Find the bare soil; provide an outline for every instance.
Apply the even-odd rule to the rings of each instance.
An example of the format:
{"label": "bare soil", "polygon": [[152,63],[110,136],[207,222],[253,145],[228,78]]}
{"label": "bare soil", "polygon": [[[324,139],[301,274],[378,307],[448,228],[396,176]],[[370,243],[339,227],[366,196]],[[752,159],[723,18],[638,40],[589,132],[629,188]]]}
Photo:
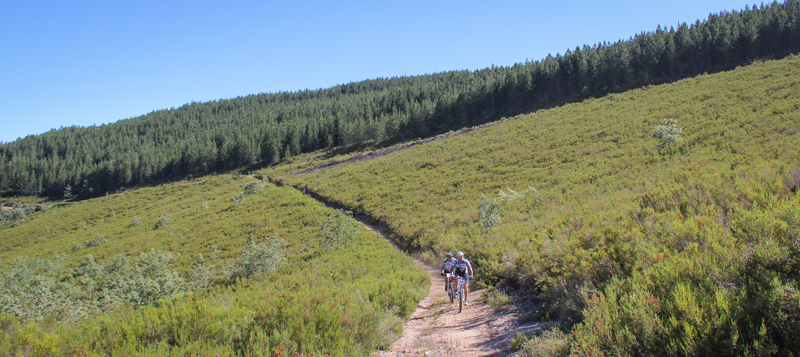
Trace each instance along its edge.
{"label": "bare soil", "polygon": [[[521,325],[516,321],[520,315],[530,312],[535,312],[537,306],[531,303],[508,306],[504,311],[497,311],[486,303],[484,298],[485,290],[471,291],[468,297],[469,304],[459,314],[457,302],[451,304],[444,290],[444,283],[438,268],[432,267],[419,259],[413,259],[427,271],[433,283],[427,297],[422,300],[408,322],[404,325],[403,336],[393,344],[389,351],[376,351],[375,355],[382,357],[408,356],[506,356],[512,353],[508,348],[511,338],[516,337],[518,332],[528,334],[543,327],[541,322],[537,321]],[[400,247],[387,236],[387,228],[370,224],[360,216],[355,218],[368,229],[380,234],[396,247]]]}

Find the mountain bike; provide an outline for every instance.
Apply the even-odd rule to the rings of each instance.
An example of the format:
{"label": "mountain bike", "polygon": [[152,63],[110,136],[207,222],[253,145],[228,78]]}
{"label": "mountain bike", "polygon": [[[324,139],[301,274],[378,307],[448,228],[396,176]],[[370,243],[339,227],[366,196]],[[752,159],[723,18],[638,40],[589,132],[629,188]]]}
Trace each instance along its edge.
{"label": "mountain bike", "polygon": [[454,274],[448,273],[446,274],[447,278],[447,282],[448,280],[446,287],[447,292],[451,305],[454,301],[455,297],[456,294],[452,279],[453,275]]}
{"label": "mountain bike", "polygon": [[459,276],[457,279],[457,291],[456,296],[457,294],[459,304],[458,308],[458,312],[461,313],[462,311],[466,296],[465,297],[466,290],[465,292],[466,286],[466,280],[462,277]]}

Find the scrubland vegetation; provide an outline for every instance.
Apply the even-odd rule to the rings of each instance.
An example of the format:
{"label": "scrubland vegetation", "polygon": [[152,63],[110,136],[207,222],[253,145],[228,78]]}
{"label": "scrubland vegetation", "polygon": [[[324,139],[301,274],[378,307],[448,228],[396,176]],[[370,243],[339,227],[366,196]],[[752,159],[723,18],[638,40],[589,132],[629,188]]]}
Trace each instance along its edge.
{"label": "scrubland vegetation", "polygon": [[[639,89],[539,112],[497,126],[413,148],[376,159],[305,175],[289,176],[280,166],[263,170],[263,174],[308,190],[386,223],[406,249],[439,253],[463,249],[475,266],[480,280],[487,284],[503,284],[531,289],[547,303],[541,319],[552,319],[560,329],[532,339],[524,345],[524,355],[689,355],[770,354],[787,355],[800,353],[800,285],[800,194],[800,57],[792,56],[782,60],[759,62],[730,71]],[[673,124],[683,138],[666,144],[657,137],[658,127]],[[499,190],[522,190],[530,186],[537,191],[504,203]],[[500,224],[486,213],[486,202],[500,202]],[[299,157],[293,167],[313,165],[313,160]]]}
{"label": "scrubland vegetation", "polygon": [[[384,222],[404,248],[432,259],[447,251],[463,250],[473,263],[480,284],[526,289],[545,302],[545,310],[524,320],[548,320],[553,328],[542,334],[513,339],[522,356],[594,355],[800,355],[800,100],[800,58],[795,55],[772,61],[800,49],[800,1],[789,0],[638,35],[612,44],[606,42],[511,67],[358,82],[317,91],[265,94],[184,106],[101,127],[66,128],[0,145],[0,195],[39,195],[61,200],[51,203],[29,196],[0,211],[0,355],[145,355],[365,355],[392,342],[429,285],[427,274],[386,242],[356,226],[347,211],[329,209],[293,189],[282,189],[242,175],[181,176],[222,171],[257,163],[268,165],[255,175],[307,189],[329,201]],[[386,145],[563,103],[488,128],[418,146],[375,159],[304,175],[290,173],[351,156],[351,148]],[[486,297],[499,310],[512,298],[497,290]]]}
{"label": "scrubland vegetation", "polygon": [[[243,176],[219,175],[149,187],[84,201],[56,205],[26,215],[24,224],[1,223],[3,273],[0,275],[0,355],[365,355],[390,344],[402,331],[402,322],[427,292],[428,275],[378,236],[357,227],[350,217],[345,217],[292,189],[282,189]],[[346,231],[347,246],[328,251],[324,247],[320,225],[333,220],[349,219],[352,228]],[[246,193],[246,202],[232,202],[231,198]]]}

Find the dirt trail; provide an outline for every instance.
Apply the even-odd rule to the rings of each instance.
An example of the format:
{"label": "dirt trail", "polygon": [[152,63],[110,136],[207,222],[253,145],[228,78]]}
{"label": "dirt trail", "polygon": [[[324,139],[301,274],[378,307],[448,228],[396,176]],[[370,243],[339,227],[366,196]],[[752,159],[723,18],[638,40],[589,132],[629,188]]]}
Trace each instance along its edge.
{"label": "dirt trail", "polygon": [[[439,270],[417,259],[413,260],[427,271],[433,283],[427,297],[422,300],[408,322],[404,325],[403,336],[392,345],[390,350],[376,352],[377,356],[383,357],[406,356],[443,356],[447,355],[466,356],[506,356],[511,353],[507,348],[511,340],[518,332],[529,333],[540,327],[538,324],[518,325],[516,317],[525,312],[525,307],[520,306],[496,313],[493,308],[485,303],[483,295],[485,290],[472,291],[469,295],[469,305],[465,306],[462,312],[458,312],[457,304],[450,304],[443,287],[443,279],[439,274]],[[355,218],[368,229],[381,235],[399,249],[398,245],[388,238],[388,230],[384,227],[376,226],[369,223],[362,217]]]}
{"label": "dirt trail", "polygon": [[[414,262],[424,268],[430,276],[432,283],[428,296],[424,298],[403,328],[403,336],[392,344],[389,351],[376,351],[375,355],[381,357],[410,356],[507,356],[513,353],[508,350],[510,340],[520,333],[528,334],[543,327],[543,322],[537,321],[521,325],[516,321],[520,315],[535,312],[540,307],[530,303],[510,306],[505,311],[496,311],[484,301],[485,290],[470,291],[468,303],[460,314],[456,303],[451,304],[444,290],[443,278],[439,274],[439,267],[432,267],[419,259],[413,258]],[[369,230],[381,236],[397,249],[403,249],[390,236],[389,228],[382,225],[373,224],[368,216],[354,215],[353,218]],[[333,208],[333,206],[314,194],[309,192],[309,196]],[[272,182],[279,187],[287,187],[278,182]]]}

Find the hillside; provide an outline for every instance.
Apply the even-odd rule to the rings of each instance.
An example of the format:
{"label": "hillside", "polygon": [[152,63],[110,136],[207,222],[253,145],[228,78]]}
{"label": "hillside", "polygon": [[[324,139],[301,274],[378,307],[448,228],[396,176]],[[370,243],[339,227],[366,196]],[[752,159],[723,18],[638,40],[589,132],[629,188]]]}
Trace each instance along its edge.
{"label": "hillside", "polygon": [[[548,330],[514,339],[521,356],[608,355],[800,355],[800,103],[800,1],[788,0],[731,13],[711,14],[707,20],[640,34],[623,41],[586,46],[538,61],[511,66],[358,82],[315,91],[263,94],[182,106],[98,127],[61,129],[0,145],[0,196],[16,207],[0,207],[0,355],[215,355],[370,355],[399,339],[402,326],[431,286],[430,277],[403,252],[355,222],[348,212],[327,207],[344,207],[384,225],[403,250],[436,264],[445,252],[463,250],[474,264],[478,286],[494,292],[491,298],[536,307],[522,319]],[[425,317],[436,321],[438,312],[431,309]]]}
{"label": "hillside", "polygon": [[[388,346],[401,335],[403,319],[408,317],[427,292],[430,283],[426,273],[385,240],[359,226],[351,219],[295,191],[236,174],[207,176],[70,203],[60,203],[25,216],[22,220],[0,223],[0,327],[0,355],[73,356],[100,355],[275,355],[296,353],[323,355],[367,355],[377,348]],[[331,229],[341,233],[330,236]]]}
{"label": "hillside", "polygon": [[[445,251],[464,250],[475,265],[480,284],[504,291],[525,291],[547,307],[530,319],[552,322],[548,333],[518,338],[523,355],[604,354],[707,354],[796,353],[800,304],[797,236],[800,232],[800,146],[799,57],[791,56],[781,60],[761,61],[734,70],[621,93],[525,115],[480,129],[414,146],[404,146],[388,155],[301,175],[290,173],[355,156],[334,151],[299,156],[256,173],[366,214],[386,224],[406,248],[433,262]],[[0,225],[3,269],[0,350],[41,355],[123,354],[128,355],[201,354],[210,351],[224,355],[290,354],[365,355],[399,337],[400,323],[423,296],[430,279],[397,250],[363,230],[349,238],[352,245],[333,250],[320,227],[352,221],[297,191],[236,174],[206,176],[136,189],[87,200],[45,205]],[[653,134],[666,118],[677,122],[684,140],[662,148]],[[270,268],[250,277],[246,271],[262,265]],[[258,265],[247,264],[245,259],[262,259]]]}
{"label": "hillside", "polygon": [[[625,92],[539,112],[492,127],[414,147],[377,158],[301,175],[289,174],[332,160],[324,155],[297,158],[292,164],[261,170],[267,177],[307,189],[329,200],[371,216],[391,227],[399,242],[429,258],[446,251],[463,250],[474,263],[483,282],[532,290],[549,306],[541,317],[554,320],[567,334],[551,333],[531,339],[526,354],[553,346],[579,354],[702,354],[798,353],[800,297],[798,293],[800,215],[798,189],[800,185],[800,58],[792,56],[782,60],[759,62],[730,71]],[[684,140],[662,149],[653,135],[665,119],[676,120]]]}
{"label": "hillside", "polygon": [[380,146],[443,132],[566,103],[732,68],[759,58],[780,57],[800,50],[800,1],[787,0],[740,11],[711,14],[707,19],[642,33],[623,40],[579,46],[540,60],[502,67],[356,82],[325,89],[286,93],[268,93],[202,103],[192,103],[97,127],[67,127],[0,145],[0,195],[39,195],[52,198],[95,197],[127,187],[155,182],[192,173],[220,172],[252,164],[270,165],[298,154],[336,147],[345,151],[364,146]]}

